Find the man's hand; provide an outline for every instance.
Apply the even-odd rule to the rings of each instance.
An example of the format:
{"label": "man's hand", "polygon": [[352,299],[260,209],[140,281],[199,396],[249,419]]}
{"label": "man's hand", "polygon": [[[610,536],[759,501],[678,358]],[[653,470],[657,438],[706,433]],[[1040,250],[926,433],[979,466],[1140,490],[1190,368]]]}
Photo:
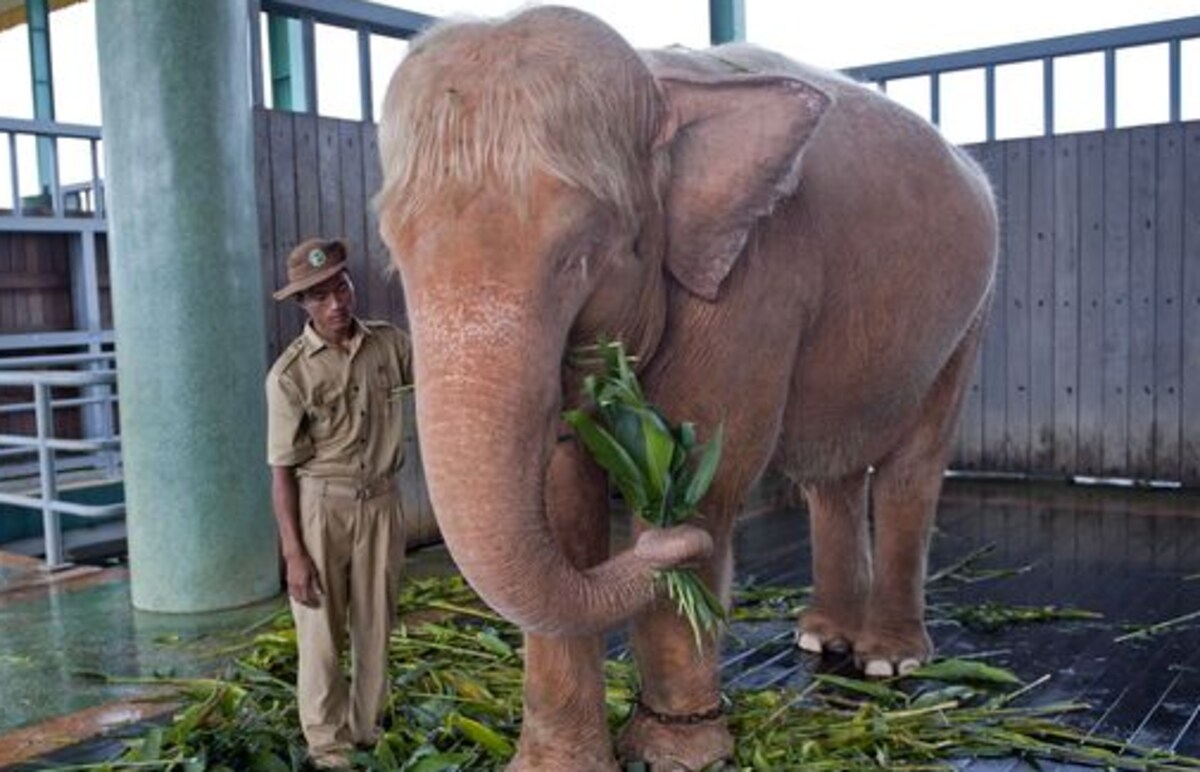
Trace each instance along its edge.
{"label": "man's hand", "polygon": [[320,598],[323,592],[318,571],[306,552],[286,560],[286,566],[288,593],[295,601],[307,607],[315,608],[320,606]]}

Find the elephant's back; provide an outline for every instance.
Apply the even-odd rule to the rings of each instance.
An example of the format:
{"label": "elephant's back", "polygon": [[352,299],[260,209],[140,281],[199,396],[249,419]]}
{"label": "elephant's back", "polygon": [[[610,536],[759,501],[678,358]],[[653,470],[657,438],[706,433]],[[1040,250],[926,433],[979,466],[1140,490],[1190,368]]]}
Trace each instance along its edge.
{"label": "elephant's back", "polygon": [[987,302],[994,279],[998,247],[997,216],[989,184],[977,165],[926,121],[879,94],[843,78],[796,66],[832,95],[834,101],[801,161],[801,185],[779,214],[805,226],[797,229],[798,248],[778,256],[819,283],[812,319],[800,343],[785,431],[785,457],[819,475],[847,471],[827,466],[871,464],[890,447],[891,435],[917,413],[936,379]]}

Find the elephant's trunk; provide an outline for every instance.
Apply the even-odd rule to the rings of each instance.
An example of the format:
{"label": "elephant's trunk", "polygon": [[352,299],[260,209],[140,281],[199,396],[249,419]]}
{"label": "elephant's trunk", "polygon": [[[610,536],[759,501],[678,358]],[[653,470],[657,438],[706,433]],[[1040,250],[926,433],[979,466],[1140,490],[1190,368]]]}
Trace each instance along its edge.
{"label": "elephant's trunk", "polygon": [[510,312],[459,308],[456,313],[413,313],[418,427],[428,488],[442,535],[462,574],[490,606],[527,632],[577,636],[603,631],[634,615],[653,600],[655,571],[704,554],[712,547],[703,531],[687,528],[648,532],[630,549],[590,569],[576,569],[554,538],[546,513],[545,474],[559,422],[562,342],[547,344],[563,334],[529,335],[530,321],[512,318],[528,314],[527,308]]}

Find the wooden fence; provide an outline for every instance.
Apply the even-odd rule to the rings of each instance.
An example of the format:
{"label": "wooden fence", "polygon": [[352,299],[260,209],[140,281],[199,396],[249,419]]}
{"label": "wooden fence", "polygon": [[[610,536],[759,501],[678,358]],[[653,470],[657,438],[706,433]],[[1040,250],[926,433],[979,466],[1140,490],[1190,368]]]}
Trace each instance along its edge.
{"label": "wooden fence", "polygon": [[1057,476],[1071,475],[1178,481],[1200,485],[1200,123],[1195,122],[996,142],[971,147],[991,175],[1002,210],[1002,258],[992,318],[961,423],[954,465],[961,469]]}
{"label": "wooden fence", "polygon": [[[1099,132],[993,142],[969,147],[992,176],[1002,213],[1002,260],[991,321],[965,407],[952,466],[962,470],[1057,477],[1088,476],[1177,481],[1200,487],[1200,121]],[[349,240],[363,315],[405,322],[405,307],[397,278],[386,273],[387,254],[378,236],[370,201],[380,182],[374,125],[258,109],[255,117],[260,247],[267,291],[283,284],[283,256],[298,240],[313,234],[338,234]],[[70,328],[67,254],[59,236],[5,233],[0,240],[0,321],[6,333]],[[268,349],[272,359],[299,330],[303,317],[296,304],[267,302]],[[412,440],[407,472],[411,488],[421,492],[418,450]],[[410,505],[432,521],[424,494]]]}
{"label": "wooden fence", "polygon": [[[286,253],[302,239],[316,235],[344,237],[350,247],[350,268],[355,278],[361,317],[387,319],[406,327],[405,310],[398,277],[388,271],[387,252],[379,237],[370,199],[381,184],[374,125],[288,112],[257,109],[255,113],[256,178],[263,277],[266,294],[269,362],[301,331],[304,315],[295,301],[273,302],[268,293],[285,284]],[[437,538],[437,529],[424,483],[411,400],[406,404],[406,459],[401,475],[409,547]]]}
{"label": "wooden fence", "polygon": [[[962,470],[1068,477],[1075,475],[1177,481],[1200,486],[1200,123],[1196,122],[993,142],[969,147],[992,177],[1002,213],[1002,260],[991,322],[965,406],[953,466]],[[360,288],[367,314],[404,320],[404,305],[396,279],[382,277],[387,255],[378,237],[369,200],[380,183],[373,125],[261,110],[256,117],[262,250],[267,286],[281,285],[282,256],[295,241],[313,233],[345,234],[353,248]],[[271,309],[269,327],[273,354],[300,328],[299,310],[283,303]]]}

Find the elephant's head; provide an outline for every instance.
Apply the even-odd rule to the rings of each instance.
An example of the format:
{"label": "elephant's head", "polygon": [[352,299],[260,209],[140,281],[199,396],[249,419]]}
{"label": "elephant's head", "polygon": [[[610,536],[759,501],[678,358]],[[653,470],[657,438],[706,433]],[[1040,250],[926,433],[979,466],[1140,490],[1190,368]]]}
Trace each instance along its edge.
{"label": "elephant's head", "polygon": [[551,453],[562,430],[559,414],[578,381],[563,364],[571,346],[606,335],[648,360],[660,342],[669,293],[682,287],[713,300],[756,220],[795,187],[800,154],[828,101],[825,96],[791,79],[744,74],[733,78],[687,69],[684,55],[661,54],[654,69],[603,22],[576,10],[543,6],[499,22],[463,22],[437,27],[414,44],[390,83],[379,134],[385,182],[377,200],[382,233],[403,280],[413,335],[418,421],[427,481],[444,539],[463,573],[489,604],[527,630],[572,634],[601,630],[630,616],[652,600],[654,571],[705,552],[708,538],[702,532],[646,533],[632,549],[586,571],[576,569],[558,548],[546,518],[544,481]]}

